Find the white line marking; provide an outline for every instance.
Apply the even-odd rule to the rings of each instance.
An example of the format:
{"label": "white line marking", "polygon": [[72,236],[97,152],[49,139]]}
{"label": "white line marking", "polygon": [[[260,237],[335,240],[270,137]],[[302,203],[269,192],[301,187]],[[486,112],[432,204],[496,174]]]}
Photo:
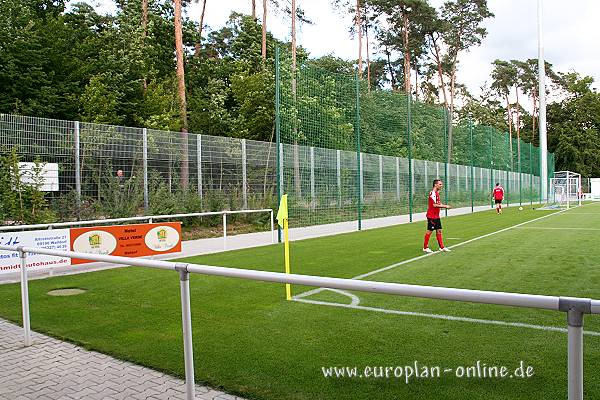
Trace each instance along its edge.
{"label": "white line marking", "polygon": [[[326,306],[378,312],[388,314],[421,317],[454,321],[473,323],[480,324],[495,325],[533,329],[547,331],[566,333],[568,332],[566,328],[529,324],[517,322],[511,322],[492,320],[453,316],[440,314],[433,314],[413,312],[387,309],[355,305],[311,300],[305,299],[296,299],[295,297],[294,301],[318,305],[324,305]],[[584,331],[584,335],[595,336],[600,336],[600,332],[592,331]]]}
{"label": "white line marking", "polygon": [[600,231],[600,228],[588,228],[568,227],[521,227],[518,229],[525,229],[554,230],[576,230],[595,231]]}
{"label": "white line marking", "polygon": [[[447,247],[451,249],[457,247],[494,235],[540,220],[569,211],[567,209],[552,213],[530,220],[493,232],[458,243]],[[440,253],[435,251],[434,253],[430,253],[419,256],[375,270],[350,278],[351,279],[362,279],[406,264]],[[326,289],[322,288],[315,289],[309,290],[294,296],[293,299],[300,299],[318,293]]]}

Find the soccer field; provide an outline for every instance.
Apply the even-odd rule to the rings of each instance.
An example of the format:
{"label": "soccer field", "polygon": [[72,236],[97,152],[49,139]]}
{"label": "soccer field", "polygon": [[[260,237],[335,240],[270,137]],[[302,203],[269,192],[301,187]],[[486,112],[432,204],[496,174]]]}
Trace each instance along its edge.
{"label": "soccer field", "polygon": [[[559,312],[341,291],[292,286],[294,301],[285,301],[284,285],[217,277],[193,275],[190,280],[196,377],[198,381],[250,399],[550,399],[567,398],[567,352],[566,315]],[[600,231],[600,204],[593,203],[562,212],[509,208],[497,216],[493,210],[443,219],[445,242],[454,251],[423,256],[421,250],[425,221],[290,243],[293,273],[402,283],[535,294],[600,298],[600,271],[593,256]],[[172,272],[131,267],[30,282],[31,321],[33,329],[178,376],[184,376],[178,275]],[[283,245],[269,246],[189,258],[186,262],[283,272]],[[600,318],[594,315],[585,317],[585,395],[589,398],[600,398],[600,379],[595,372],[600,364]],[[0,316],[20,322],[20,294],[18,285],[0,285]],[[479,367],[506,367],[507,377],[465,376],[479,363]],[[88,289],[86,293],[71,297],[50,297],[48,290],[71,287]],[[529,376],[519,375],[529,367]]]}

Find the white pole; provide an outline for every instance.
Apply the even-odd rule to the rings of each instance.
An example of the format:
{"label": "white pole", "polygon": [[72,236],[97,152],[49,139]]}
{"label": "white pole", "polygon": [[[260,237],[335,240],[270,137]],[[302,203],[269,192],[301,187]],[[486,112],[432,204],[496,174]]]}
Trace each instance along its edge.
{"label": "white pole", "polygon": [[569,310],[568,313],[568,400],[583,400],[583,313],[573,310]]}
{"label": "white pole", "polygon": [[185,269],[187,265],[177,267],[180,274],[180,288],[181,296],[182,318],[184,353],[186,396],[186,400],[195,400],[195,392],[193,352],[192,330],[191,317],[190,295],[189,284],[189,273]]}
{"label": "white pole", "polygon": [[26,252],[22,250],[19,250],[20,263],[21,269],[21,291],[22,313],[23,324],[24,334],[24,342],[25,346],[31,346],[30,321],[29,303],[28,286],[28,278],[26,262]]}
{"label": "white pole", "polygon": [[270,221],[271,233],[272,243],[275,243],[275,238],[274,221],[274,213],[272,209],[270,212]]}
{"label": "white pole", "polygon": [[225,211],[223,214],[223,247],[226,251],[227,247],[227,214]]}
{"label": "white pole", "polygon": [[542,0],[538,0],[538,64],[539,86],[538,90],[539,98],[539,119],[538,123],[539,129],[540,159],[540,176],[541,188],[540,186],[542,201],[547,200],[547,185],[548,181],[547,160],[547,141],[546,118],[546,103],[545,80],[545,66],[544,57],[542,16],[543,12],[542,4]]}

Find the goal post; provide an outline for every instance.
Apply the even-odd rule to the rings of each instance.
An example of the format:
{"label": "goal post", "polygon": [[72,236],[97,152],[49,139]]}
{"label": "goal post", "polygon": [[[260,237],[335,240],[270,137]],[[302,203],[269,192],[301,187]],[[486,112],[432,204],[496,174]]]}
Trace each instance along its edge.
{"label": "goal post", "polygon": [[571,207],[581,205],[582,195],[582,188],[581,175],[577,173],[569,171],[556,171],[550,181],[550,191],[549,201],[546,207],[551,208],[569,209]]}

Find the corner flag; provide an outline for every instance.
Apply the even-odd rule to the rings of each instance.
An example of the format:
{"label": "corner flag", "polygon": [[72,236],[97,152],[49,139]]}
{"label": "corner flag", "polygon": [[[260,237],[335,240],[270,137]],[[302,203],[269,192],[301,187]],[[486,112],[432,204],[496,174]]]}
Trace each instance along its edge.
{"label": "corner flag", "polygon": [[288,195],[286,194],[282,196],[276,218],[278,222],[278,224],[282,227],[284,227],[284,220],[288,220],[288,210],[287,199]]}
{"label": "corner flag", "polygon": [[[284,231],[284,245],[285,273],[290,274],[289,242],[288,225],[288,208],[287,199],[288,195],[286,194],[281,197],[280,204],[276,218],[279,225],[283,227]],[[286,299],[291,301],[291,285],[288,283],[285,284],[286,292]]]}

